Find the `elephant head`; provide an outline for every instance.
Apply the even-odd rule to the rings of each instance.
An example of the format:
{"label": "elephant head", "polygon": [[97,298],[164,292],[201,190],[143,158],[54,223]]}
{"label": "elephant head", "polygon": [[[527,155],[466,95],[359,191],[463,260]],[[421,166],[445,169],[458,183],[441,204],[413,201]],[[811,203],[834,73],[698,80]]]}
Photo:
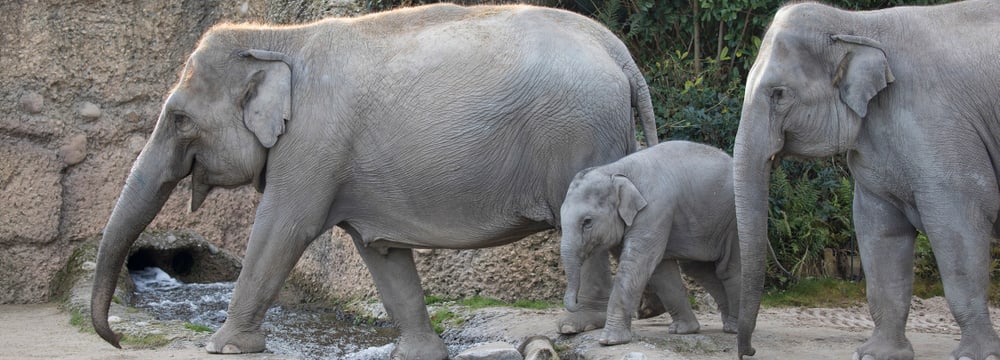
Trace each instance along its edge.
{"label": "elephant head", "polygon": [[129,249],[139,235],[158,213],[181,178],[191,176],[190,211],[197,210],[213,187],[232,187],[253,183],[263,192],[263,177],[268,149],[274,146],[291,114],[291,71],[286,57],[278,52],[227,46],[234,43],[245,43],[232,34],[209,32],[186,63],[179,80],[164,103],[153,133],[132,167],[116,205],[104,230],[98,253],[97,266],[91,302],[91,315],[96,332],[117,348],[120,337],[108,326],[107,315],[119,273]]}
{"label": "elephant head", "polygon": [[562,229],[561,256],[567,276],[567,287],[564,300],[567,310],[574,312],[579,309],[577,297],[580,286],[580,276],[582,263],[595,255],[605,254],[608,250],[622,241],[627,227],[632,225],[638,213],[648,204],[632,182],[626,177],[620,174],[611,175],[598,171],[587,169],[579,173],[571,183],[561,209],[561,225]]}
{"label": "elephant head", "polygon": [[766,263],[769,179],[772,167],[781,156],[810,157],[831,156],[853,148],[873,98],[894,81],[884,49],[876,39],[851,34],[860,27],[853,26],[847,12],[812,4],[800,4],[785,7],[780,10],[765,35],[758,55],[748,76],[742,114],[734,149],[734,185],[742,262],[742,282],[740,320],[738,333],[739,355],[752,355],[754,351],[750,344],[763,289]]}

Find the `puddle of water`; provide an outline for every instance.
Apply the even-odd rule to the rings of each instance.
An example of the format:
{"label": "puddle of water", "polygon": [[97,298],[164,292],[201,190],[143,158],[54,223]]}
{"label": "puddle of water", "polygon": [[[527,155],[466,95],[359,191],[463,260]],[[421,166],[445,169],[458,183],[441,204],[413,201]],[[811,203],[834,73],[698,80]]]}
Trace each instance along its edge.
{"label": "puddle of water", "polygon": [[[339,359],[362,360],[388,358],[393,348],[392,344],[398,336],[398,331],[385,324],[358,324],[356,319],[340,310],[313,306],[275,306],[268,310],[262,327],[268,335],[266,345],[269,352],[297,358],[320,359]],[[130,272],[136,287],[133,306],[148,311],[161,320],[178,320],[206,326],[216,330],[221,327],[226,318],[226,312],[235,283],[186,284],[174,279],[157,267]]]}

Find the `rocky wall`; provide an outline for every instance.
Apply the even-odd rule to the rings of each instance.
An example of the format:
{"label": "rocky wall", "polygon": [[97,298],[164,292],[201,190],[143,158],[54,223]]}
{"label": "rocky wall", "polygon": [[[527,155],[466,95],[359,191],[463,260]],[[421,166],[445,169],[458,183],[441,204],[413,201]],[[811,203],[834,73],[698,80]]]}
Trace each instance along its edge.
{"label": "rocky wall", "polygon": [[[182,1],[128,0],[115,2],[38,0],[0,2],[0,291],[0,303],[28,303],[48,301],[51,278],[82,242],[99,237],[132,164],[153,129],[163,100],[201,34],[219,21],[302,22],[329,15],[352,15],[360,12],[360,7],[348,1],[294,0],[226,0]],[[547,233],[512,245],[483,250],[421,252],[417,257],[427,292],[444,296],[482,295],[507,299],[558,299],[562,287],[557,255],[557,240]],[[186,210],[190,189],[188,180],[182,182],[149,228],[153,230],[191,230],[238,256],[242,256],[259,196],[250,187],[214,191],[196,214]],[[306,253],[292,278],[322,297],[367,297],[375,293],[369,276],[349,239],[340,232],[320,237]]]}

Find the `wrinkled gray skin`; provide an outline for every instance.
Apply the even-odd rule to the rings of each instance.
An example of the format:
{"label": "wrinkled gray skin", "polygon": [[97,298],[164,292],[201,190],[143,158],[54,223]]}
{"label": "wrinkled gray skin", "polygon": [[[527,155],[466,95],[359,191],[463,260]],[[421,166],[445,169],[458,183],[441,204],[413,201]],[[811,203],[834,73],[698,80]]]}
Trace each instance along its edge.
{"label": "wrinkled gray skin", "polygon": [[918,230],[927,234],[938,262],[948,304],[963,334],[953,358],[983,359],[1000,357],[1000,341],[991,324],[987,302],[991,241],[996,241],[1000,192],[998,188],[1000,111],[1000,1],[968,1],[932,7],[905,7],[869,12],[850,12],[810,3],[782,7],[767,32],[748,80],[734,154],[737,214],[743,259],[743,288],[738,343],[739,356],[755,354],[749,339],[754,329],[764,281],[769,177],[772,166],[783,156],[824,157],[845,152],[855,183],[853,213],[866,278],[868,303],[875,327],[871,336],[855,353],[862,359],[911,359],[915,355],[904,333],[912,289],[914,242]]}
{"label": "wrinkled gray skin", "polygon": [[607,309],[607,321],[598,342],[605,345],[628,343],[632,338],[630,324],[647,284],[654,290],[673,319],[669,333],[695,333],[701,327],[691,309],[678,267],[679,261],[687,274],[704,286],[717,302],[722,315],[725,332],[736,332],[740,286],[740,262],[733,191],[732,160],[728,154],[711,146],[683,141],[671,141],[637,152],[610,164],[583,170],[572,181],[561,209],[562,238],[561,255],[567,278],[565,307],[572,312],[578,309],[577,299],[581,280],[581,264],[594,257],[607,257],[606,251],[621,246],[619,264]]}
{"label": "wrinkled gray skin", "polygon": [[[402,333],[392,358],[421,359],[447,358],[446,348],[430,325],[411,248],[475,248],[505,244],[558,224],[558,210],[573,175],[580,169],[613,161],[636,150],[633,106],[649,134],[655,134],[650,100],[645,82],[624,45],[600,24],[569,12],[524,6],[465,8],[451,5],[434,5],[350,19],[331,19],[299,26],[220,25],[205,34],[166,101],[153,134],[133,166],[101,240],[92,304],[92,320],[99,335],[116,346],[119,336],[108,327],[107,312],[119,272],[131,243],[156,215],[180,179],[192,176],[191,209],[197,209],[211,189],[252,183],[263,192],[226,321],[205,346],[210,353],[260,352],[266,348],[260,323],[295,263],[312,240],[335,225],[348,230],[369,269],[387,310]],[[607,269],[594,268],[594,282],[605,281]]]}

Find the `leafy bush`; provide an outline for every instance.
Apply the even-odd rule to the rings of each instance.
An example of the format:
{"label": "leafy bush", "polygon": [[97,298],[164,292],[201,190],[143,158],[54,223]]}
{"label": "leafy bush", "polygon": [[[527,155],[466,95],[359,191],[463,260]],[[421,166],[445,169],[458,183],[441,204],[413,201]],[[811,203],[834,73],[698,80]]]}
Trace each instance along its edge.
{"label": "leafy bush", "polygon": [[[817,271],[806,271],[808,266],[816,266],[822,259],[824,249],[828,248],[853,252],[852,238],[854,233],[851,218],[853,194],[853,184],[840,158],[836,157],[831,159],[809,162],[784,161],[773,171],[769,202],[769,239],[776,255],[776,260],[797,276]],[[785,285],[791,280],[783,274],[772,271],[772,284]]]}

